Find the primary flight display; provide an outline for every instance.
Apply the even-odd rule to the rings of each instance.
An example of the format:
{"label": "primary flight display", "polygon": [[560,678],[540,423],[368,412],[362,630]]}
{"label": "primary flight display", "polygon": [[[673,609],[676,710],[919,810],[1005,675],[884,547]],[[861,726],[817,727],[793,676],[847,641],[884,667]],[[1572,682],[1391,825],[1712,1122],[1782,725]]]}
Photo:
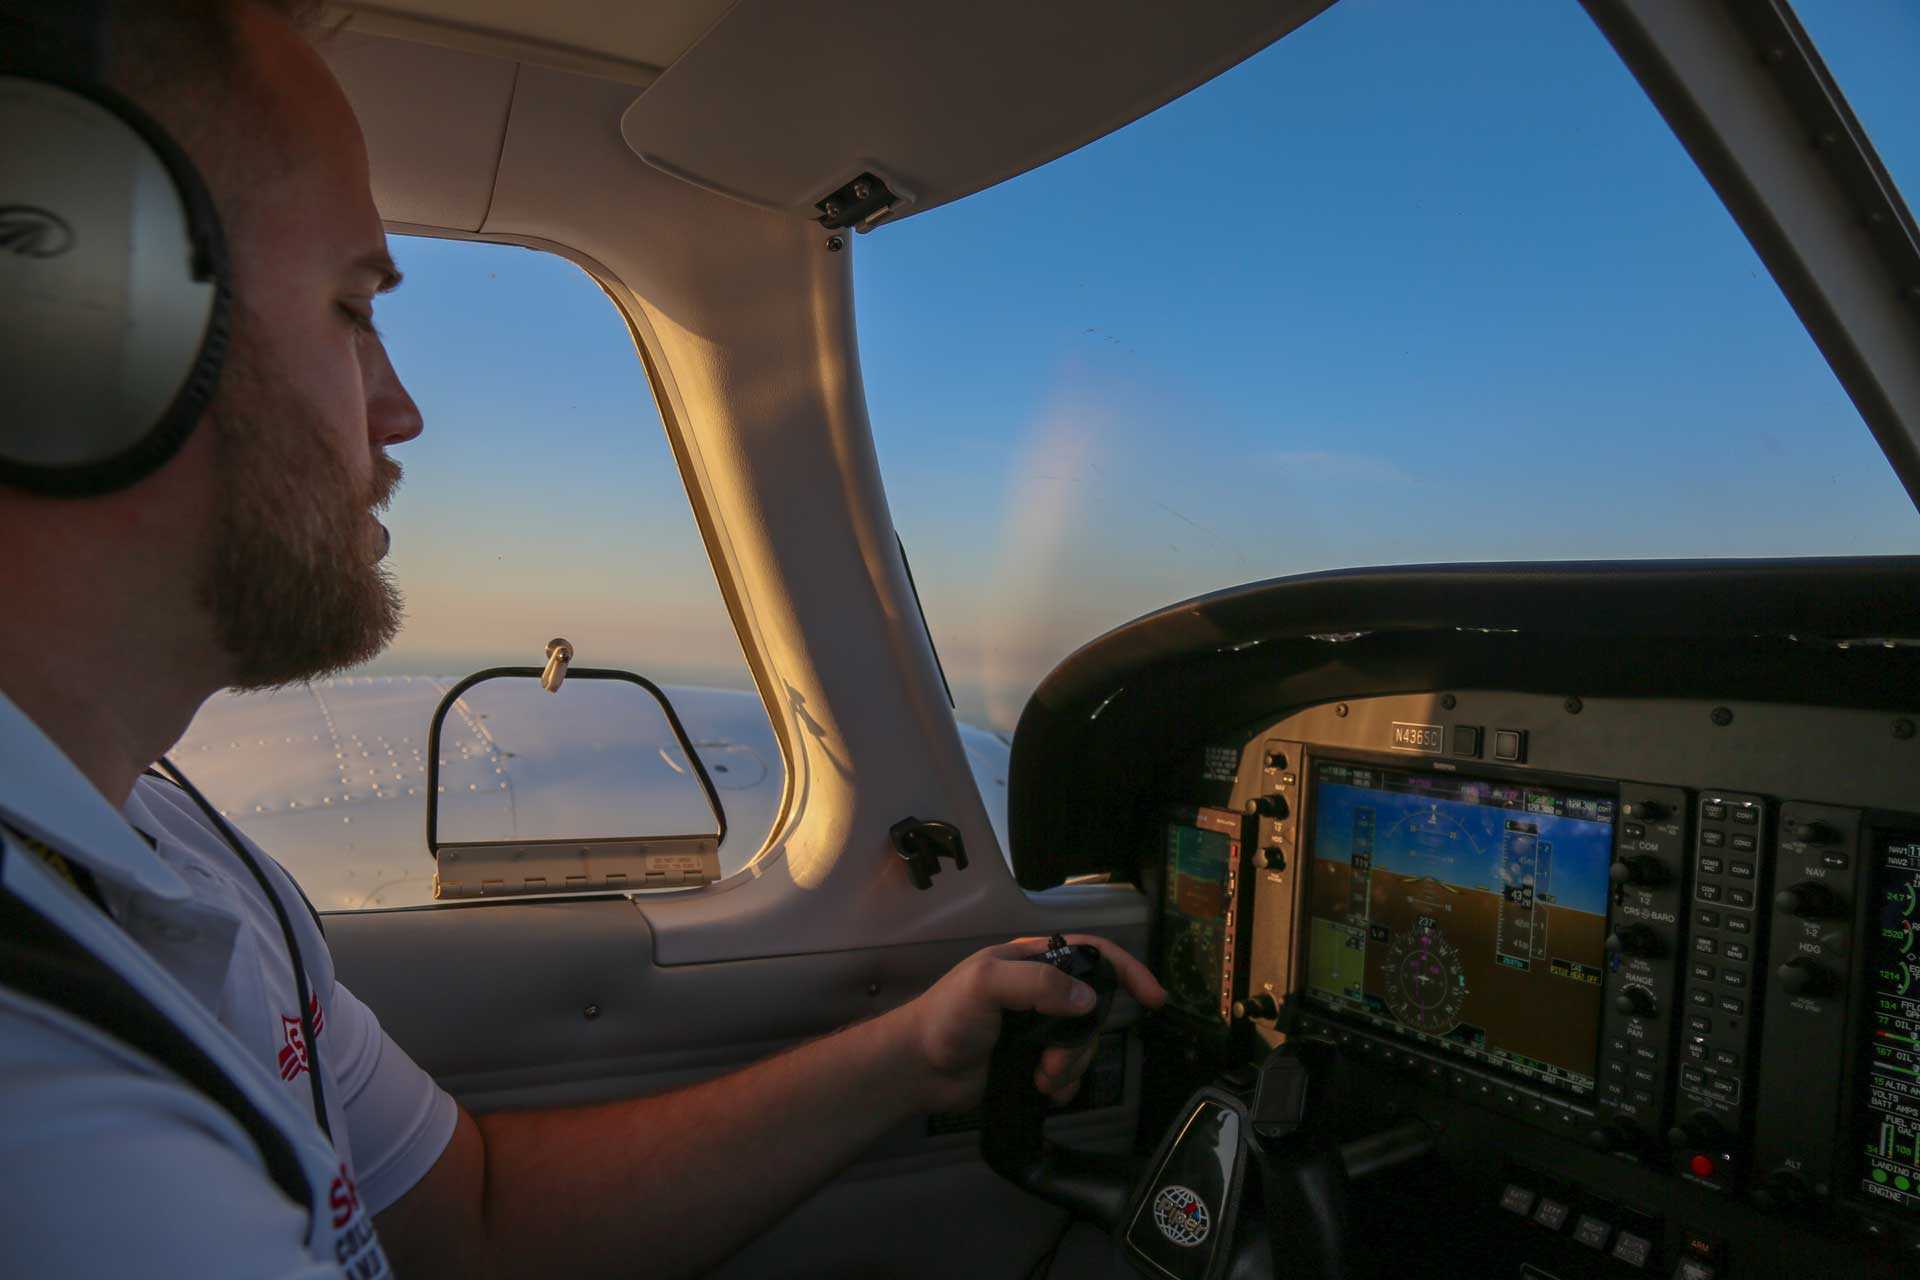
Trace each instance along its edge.
{"label": "primary flight display", "polygon": [[1524,783],[1418,773],[1370,764],[1320,761],[1312,769],[1307,998],[1322,1007],[1581,1094],[1594,1089],[1616,801],[1608,796]]}

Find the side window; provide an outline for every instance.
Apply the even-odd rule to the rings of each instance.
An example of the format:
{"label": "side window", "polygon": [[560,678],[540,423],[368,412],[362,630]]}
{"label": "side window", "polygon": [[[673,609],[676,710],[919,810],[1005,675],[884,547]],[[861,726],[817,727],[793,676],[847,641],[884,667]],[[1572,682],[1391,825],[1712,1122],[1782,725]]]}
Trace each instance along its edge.
{"label": "side window", "polygon": [[[406,600],[406,621],[394,645],[359,670],[270,692],[216,695],[202,709],[171,757],[237,825],[289,868],[322,911],[401,907],[433,902],[434,864],[425,843],[428,720],[458,678],[483,667],[541,665],[549,638],[568,638],[579,666],[628,668],[655,680],[671,697],[727,811],[728,834],[719,852],[723,876],[738,871],[766,840],[784,787],[784,763],[722,599],[628,331],[617,310],[588,276],[558,256],[491,244],[395,237],[391,245],[407,283],[378,303],[377,321],[397,369],[425,416],[425,434],[393,451],[406,476],[384,520],[393,535],[387,563]],[[543,808],[537,787],[578,785],[492,741],[483,708],[449,716],[439,756],[455,786],[503,791],[509,813]],[[657,793],[663,824],[682,823],[688,769],[676,747],[650,750],[605,782],[595,812],[643,813]],[[567,837],[681,834],[660,830],[569,831]]]}

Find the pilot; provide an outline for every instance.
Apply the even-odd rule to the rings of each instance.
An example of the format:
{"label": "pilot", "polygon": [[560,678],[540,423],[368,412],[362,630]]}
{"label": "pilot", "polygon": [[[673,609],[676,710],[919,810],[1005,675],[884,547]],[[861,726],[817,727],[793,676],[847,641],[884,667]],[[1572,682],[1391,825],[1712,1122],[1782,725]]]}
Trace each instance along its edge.
{"label": "pilot", "polygon": [[[588,1107],[470,1115],[421,1070],[336,978],[323,934],[290,878],[172,781],[147,775],[215,690],[275,687],[351,667],[376,655],[400,626],[401,601],[378,563],[387,535],[375,518],[401,478],[390,452],[423,427],[372,323],[377,297],[396,282],[352,109],[305,35],[306,7],[288,0],[122,0],[111,12],[109,80],[183,146],[210,189],[231,253],[233,340],[209,403],[169,459],[136,482],[83,498],[0,481],[0,832],[0,1148],[0,1229],[9,1273],[47,1275],[691,1274],[709,1268],[785,1214],[883,1132],[918,1112],[963,1110],[979,1101],[1004,1008],[1067,1014],[1087,1008],[1093,993],[1053,967],[1018,961],[1045,945],[1028,939],[978,951],[906,1005],[736,1072],[666,1094]],[[1042,1059],[1034,1085],[1060,1099],[1074,1092],[1090,1051],[1052,1050]],[[1151,1008],[1165,994],[1144,967],[1109,942],[1123,987]],[[688,1214],[687,1188],[726,1187],[725,1212]]]}

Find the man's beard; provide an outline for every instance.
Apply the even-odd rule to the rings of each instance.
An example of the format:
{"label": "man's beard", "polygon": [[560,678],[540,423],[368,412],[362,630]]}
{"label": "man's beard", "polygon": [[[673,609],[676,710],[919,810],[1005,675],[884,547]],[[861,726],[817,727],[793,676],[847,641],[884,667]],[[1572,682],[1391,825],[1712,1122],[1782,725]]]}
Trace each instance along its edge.
{"label": "man's beard", "polygon": [[382,453],[374,455],[371,486],[360,486],[330,446],[327,426],[285,395],[286,380],[272,377],[241,337],[230,353],[207,424],[215,433],[218,504],[200,595],[212,614],[236,689],[264,689],[330,675],[371,659],[397,635],[403,615],[401,596],[388,570],[376,561],[379,531],[371,526],[370,512],[385,507],[399,481],[402,468]]}

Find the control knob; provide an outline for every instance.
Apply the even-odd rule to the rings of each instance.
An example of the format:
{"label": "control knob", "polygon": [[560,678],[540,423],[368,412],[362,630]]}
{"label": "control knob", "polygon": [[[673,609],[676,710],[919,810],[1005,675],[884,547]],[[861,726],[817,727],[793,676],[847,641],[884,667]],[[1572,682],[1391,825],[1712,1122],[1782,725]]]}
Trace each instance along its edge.
{"label": "control knob", "polygon": [[1245,999],[1235,1001],[1231,1007],[1234,1020],[1260,1019],[1273,1021],[1278,1015],[1278,1008],[1272,995],[1266,991],[1253,992]]}
{"label": "control knob", "polygon": [[1606,939],[1605,947],[1608,951],[1636,957],[1650,958],[1659,956],[1664,949],[1660,934],[1648,925],[1640,923],[1629,923],[1620,927]]}
{"label": "control knob", "polygon": [[1799,883],[1780,890],[1775,897],[1775,908],[1801,918],[1822,918],[1841,914],[1841,905],[1837,896],[1825,885],[1809,881]]}
{"label": "control knob", "polygon": [[1659,821],[1668,815],[1670,811],[1669,806],[1662,802],[1654,800],[1640,800],[1629,805],[1630,816],[1642,821]]}
{"label": "control knob", "polygon": [[1277,794],[1259,796],[1249,804],[1248,811],[1277,821],[1288,817],[1290,809],[1285,796]]}
{"label": "control knob", "polygon": [[1835,842],[1837,834],[1829,824],[1816,819],[1797,819],[1785,823],[1785,834],[1791,840],[1812,844],[1830,844]]}
{"label": "control knob", "polygon": [[1721,1150],[1730,1142],[1730,1136],[1724,1125],[1708,1111],[1700,1110],[1676,1122],[1668,1133],[1669,1144],[1676,1149],[1698,1149]]}
{"label": "control knob", "polygon": [[1669,878],[1668,868],[1660,859],[1647,855],[1635,855],[1621,858],[1614,862],[1609,872],[1610,879],[1615,885],[1624,886],[1631,885],[1656,886],[1666,883]]}
{"label": "control knob", "polygon": [[1282,871],[1286,869],[1287,862],[1284,848],[1278,845],[1269,845],[1262,850],[1262,856],[1264,865],[1267,869],[1275,871]]}
{"label": "control knob", "polygon": [[1267,769],[1282,770],[1287,767],[1287,758],[1284,752],[1279,750],[1271,750],[1265,753],[1264,764]]}
{"label": "control knob", "polygon": [[1601,1122],[1585,1134],[1588,1144],[1598,1151],[1608,1153],[1638,1150],[1644,1146],[1645,1136],[1637,1126],[1625,1118],[1616,1117]]}
{"label": "control knob", "polygon": [[1832,974],[1828,969],[1809,958],[1801,957],[1780,965],[1776,971],[1776,977],[1783,989],[1795,996],[1818,996],[1830,993],[1835,985]]}
{"label": "control knob", "polygon": [[1657,1008],[1656,1002],[1651,992],[1643,986],[1625,986],[1615,998],[1614,1006],[1620,1013],[1632,1016],[1651,1016]]}
{"label": "control knob", "polygon": [[1791,1213],[1804,1206],[1811,1197],[1811,1190],[1803,1175],[1793,1170],[1782,1167],[1772,1172],[1751,1194],[1756,1206],[1768,1213]]}

